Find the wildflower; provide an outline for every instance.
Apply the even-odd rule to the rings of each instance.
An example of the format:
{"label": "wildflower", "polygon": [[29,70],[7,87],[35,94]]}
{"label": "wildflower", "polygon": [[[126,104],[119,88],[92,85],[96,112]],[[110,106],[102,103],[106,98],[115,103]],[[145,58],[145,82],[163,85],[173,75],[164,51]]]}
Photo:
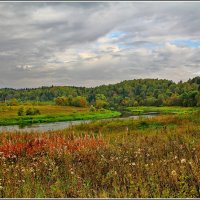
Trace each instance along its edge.
{"label": "wildflower", "polygon": [[0,190],[4,189],[2,188],[4,187],[0,185]]}
{"label": "wildflower", "polygon": [[137,164],[134,162],[130,164],[133,166],[135,166]]}
{"label": "wildflower", "polygon": [[183,164],[186,163],[186,159],[181,159],[181,163]]}
{"label": "wildflower", "polygon": [[177,156],[175,156],[174,159],[177,159]]}
{"label": "wildflower", "polygon": [[173,176],[177,176],[177,174],[175,170],[172,170],[171,175]]}

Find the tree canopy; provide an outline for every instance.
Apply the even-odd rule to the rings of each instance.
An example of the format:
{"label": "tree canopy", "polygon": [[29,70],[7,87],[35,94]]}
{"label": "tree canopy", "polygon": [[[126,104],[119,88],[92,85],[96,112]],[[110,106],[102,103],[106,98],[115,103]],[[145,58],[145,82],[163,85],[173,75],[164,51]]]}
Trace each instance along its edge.
{"label": "tree canopy", "polygon": [[196,77],[185,82],[179,81],[181,82],[176,83],[170,80],[162,79],[144,79],[126,80],[116,84],[104,85],[92,88],[69,86],[56,86],[36,88],[16,89],[6,88],[0,89],[0,101],[15,104],[19,101],[25,102],[26,101],[39,101],[43,102],[48,101],[53,101],[56,99],[57,104],[64,105],[68,105],[85,106],[88,104],[92,105],[96,105],[99,107],[103,107],[107,106],[111,107],[118,106],[135,106],[139,105],[154,106],[160,106],[164,105],[173,106],[200,106],[200,77]]}

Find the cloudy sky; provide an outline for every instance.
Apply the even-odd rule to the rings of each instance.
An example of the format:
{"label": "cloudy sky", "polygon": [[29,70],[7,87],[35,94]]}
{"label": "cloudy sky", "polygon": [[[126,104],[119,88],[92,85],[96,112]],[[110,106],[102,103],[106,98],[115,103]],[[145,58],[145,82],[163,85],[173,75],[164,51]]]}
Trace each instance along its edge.
{"label": "cloudy sky", "polygon": [[68,3],[60,2],[31,2],[27,3],[13,2],[0,2],[0,87],[9,87],[18,88],[57,85],[94,86],[104,84],[116,83],[126,79],[149,78],[164,78],[176,81],[188,79],[200,75],[200,2],[97,2],[74,2]]}

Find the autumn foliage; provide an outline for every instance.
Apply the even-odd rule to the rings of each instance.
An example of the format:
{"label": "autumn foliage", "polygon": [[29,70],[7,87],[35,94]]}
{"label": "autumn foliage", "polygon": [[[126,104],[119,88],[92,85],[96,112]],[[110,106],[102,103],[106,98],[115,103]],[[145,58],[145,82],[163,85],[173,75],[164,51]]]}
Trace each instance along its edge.
{"label": "autumn foliage", "polygon": [[6,158],[8,158],[13,156],[18,157],[25,156],[29,156],[44,154],[51,154],[57,152],[72,153],[76,151],[79,151],[83,149],[95,149],[105,144],[101,138],[97,138],[86,135],[83,137],[73,137],[71,138],[58,136],[56,135],[41,135],[37,137],[34,137],[34,135],[21,135],[16,138],[16,135],[12,135],[7,140],[7,138],[3,140],[2,144],[0,146],[0,153]]}

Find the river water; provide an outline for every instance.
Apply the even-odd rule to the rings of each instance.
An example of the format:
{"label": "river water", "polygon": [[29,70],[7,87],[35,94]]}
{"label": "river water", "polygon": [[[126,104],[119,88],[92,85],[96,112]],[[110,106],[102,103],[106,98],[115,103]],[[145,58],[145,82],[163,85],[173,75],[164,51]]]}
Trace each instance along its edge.
{"label": "river water", "polygon": [[[73,125],[77,125],[83,123],[88,123],[94,120],[81,120],[77,121],[73,121],[57,122],[48,123],[32,124],[26,126],[14,125],[4,126],[0,126],[0,132],[5,131],[12,131],[29,132],[41,132],[52,131],[61,130],[69,127]],[[129,118],[133,119],[144,118],[151,118],[157,116],[158,113],[147,113],[149,114],[135,116],[137,115],[132,116],[112,118],[106,119],[100,119],[103,120],[113,120],[118,119],[123,120]],[[99,120],[95,120],[96,121],[101,121]]]}

